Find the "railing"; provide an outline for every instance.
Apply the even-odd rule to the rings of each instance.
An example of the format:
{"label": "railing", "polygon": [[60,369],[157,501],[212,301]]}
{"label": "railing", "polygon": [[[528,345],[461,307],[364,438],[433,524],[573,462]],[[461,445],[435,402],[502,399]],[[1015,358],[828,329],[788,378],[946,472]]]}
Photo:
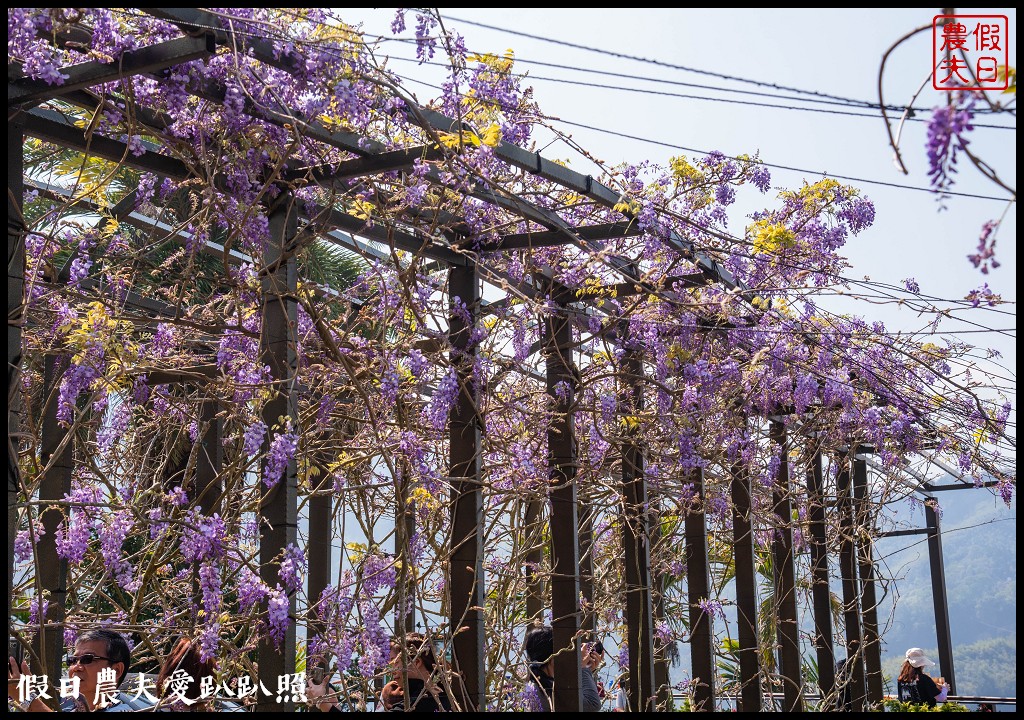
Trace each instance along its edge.
{"label": "railing", "polygon": [[[988,703],[997,706],[1008,706],[1016,708],[1016,697],[999,697],[964,695],[948,695],[947,701],[962,704]],[[718,695],[716,699],[716,711],[734,710],[738,705],[738,698],[734,696],[728,696]],[[761,696],[767,700],[766,705],[772,705],[784,699],[783,693],[772,693]],[[804,694],[804,700],[808,703],[815,703],[821,700],[820,694]],[[688,696],[680,693],[673,693],[673,700],[676,706],[680,706]],[[895,696],[887,695],[885,699],[895,699]]]}

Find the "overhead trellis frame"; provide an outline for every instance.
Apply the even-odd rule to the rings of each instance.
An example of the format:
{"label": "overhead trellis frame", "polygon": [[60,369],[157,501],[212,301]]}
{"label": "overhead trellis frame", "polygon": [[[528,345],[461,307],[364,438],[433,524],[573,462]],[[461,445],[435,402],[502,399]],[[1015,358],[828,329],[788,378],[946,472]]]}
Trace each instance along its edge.
{"label": "overhead trellis frame", "polygon": [[[686,304],[685,291],[714,284],[747,303],[748,321],[754,327],[765,305],[757,303],[753,292],[692,241],[669,229],[659,239],[696,270],[655,282],[641,275],[633,260],[609,254],[602,241],[639,235],[641,229],[624,193],[534,153],[499,140],[490,150],[506,164],[572,192],[623,218],[581,226],[569,223],[556,212],[478,179],[460,191],[538,228],[474,242],[467,219],[442,211],[407,209],[393,225],[371,224],[331,207],[305,210],[303,227],[287,190],[267,209],[271,241],[260,276],[264,324],[263,353],[276,389],[262,416],[269,427],[281,416],[298,417],[295,379],[296,247],[312,238],[344,243],[331,229],[343,230],[448,266],[450,363],[458,372],[459,396],[449,422],[451,499],[449,614],[454,668],[462,675],[457,697],[464,708],[485,708],[483,483],[480,432],[485,425],[472,376],[471,328],[483,311],[478,285],[483,278],[533,299],[552,298],[543,336],[530,350],[545,353],[547,390],[556,406],[547,437],[551,509],[551,604],[556,649],[569,650],[556,656],[556,708],[578,710],[581,696],[575,680],[580,638],[586,633],[579,604],[583,545],[576,477],[577,460],[572,408],[579,372],[574,366],[572,329],[600,304],[562,284],[550,268],[520,282],[487,261],[487,253],[571,245],[597,258],[622,280],[605,287],[619,297],[646,294]],[[285,72],[295,73],[292,56],[267,41],[225,29],[216,15],[193,9],[146,9],[151,15],[179,26],[188,36],[129,52],[117,65],[93,62],[67,69],[68,84],[57,86],[22,79],[9,82],[9,282],[9,318],[18,319],[23,308],[24,227],[19,224],[22,177],[22,134],[163,177],[221,185],[222,177],[196,178],[192,167],[144,143],[142,149],[83,127],[57,112],[32,107],[55,97],[89,110],[114,97],[90,92],[95,86],[212,55],[217,48],[246,48],[254,59]],[[417,161],[441,165],[458,159],[457,149],[445,150],[438,136],[474,129],[436,111],[405,102],[406,117],[436,143],[395,150],[352,132],[332,130],[287,108],[258,106],[246,100],[245,111],[266,122],[356,156],[326,169],[285,158],[279,178],[294,187],[311,184],[331,189],[354,179],[415,168]],[[650,568],[650,548],[658,532],[651,520],[641,441],[632,437],[622,446],[623,542],[631,707],[646,710],[665,688],[659,687],[654,630],[659,603]],[[837,479],[843,523],[850,523],[840,551],[846,597],[848,650],[867,661],[867,688],[862,670],[854,676],[855,702],[879,701],[877,621],[865,617],[874,611],[871,547],[854,547],[853,523],[864,502],[863,460],[854,462],[855,508],[849,499],[850,469],[844,465]],[[782,536],[774,542],[774,590],[783,610],[777,626],[786,709],[800,709],[802,690],[796,616],[786,429],[773,418],[771,436],[783,450],[774,501]],[[751,557],[750,486],[743,467],[732,472],[741,617],[739,657],[744,710],[760,696],[761,673],[752,600],[757,599]],[[685,518],[691,596],[689,600],[695,677],[701,677],[694,701],[709,710],[715,702],[712,614],[697,602],[710,592],[693,578],[707,575],[708,553],[703,509],[696,507]],[[260,509],[269,525],[260,531],[260,559],[266,585],[276,582],[272,563],[297,536],[297,470],[292,460]],[[596,333],[622,345],[634,411],[643,410],[644,358],[628,345],[627,318]],[[294,669],[295,627],[292,623],[279,645],[264,637],[257,651],[260,670],[279,675]],[[205,488],[215,482],[218,461],[216,407],[205,403],[206,450],[200,473]],[[15,447],[9,453],[9,590],[13,598],[13,532],[17,525],[19,482]],[[57,463],[47,476],[39,501],[59,499],[71,486],[67,465]],[[9,394],[16,399],[21,345],[20,322],[9,323]],[[39,548],[52,572],[42,579],[42,588],[56,598],[62,590],[61,562],[51,544]],[[832,655],[829,609],[815,598],[815,628],[827,648],[819,647],[819,659]],[[59,652],[56,631],[48,628],[38,649],[52,677]],[[223,103],[227,89],[210,80],[186,88],[196,97]],[[326,586],[327,547],[310,579],[311,598]],[[156,137],[164,122],[159,114],[141,106],[135,116]],[[60,446],[59,432],[47,415],[43,455]],[[823,534],[814,533],[815,569],[828,568]],[[323,507],[310,517],[310,534],[331,532]],[[822,493],[819,449],[812,459],[813,491]],[[451,188],[433,165],[423,176],[436,187]],[[701,319],[711,329],[730,322],[711,313]],[[694,484],[699,502],[706,500],[702,469]],[[824,696],[833,692],[828,670],[819,678]],[[145,312],[160,312],[151,300],[138,298]],[[864,593],[858,607],[857,560]],[[421,232],[422,224],[444,228],[441,232]],[[811,503],[820,524],[824,505]]]}

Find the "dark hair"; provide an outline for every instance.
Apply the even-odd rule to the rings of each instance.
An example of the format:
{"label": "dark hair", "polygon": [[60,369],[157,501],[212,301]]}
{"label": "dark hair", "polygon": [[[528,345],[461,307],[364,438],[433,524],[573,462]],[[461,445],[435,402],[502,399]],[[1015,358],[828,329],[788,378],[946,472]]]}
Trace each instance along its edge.
{"label": "dark hair", "polygon": [[524,640],[524,648],[531,663],[547,664],[554,652],[553,635],[551,627],[543,625],[533,625],[526,633]]}
{"label": "dark hair", "polygon": [[122,681],[127,673],[131,663],[130,650],[124,636],[113,630],[100,628],[85,631],[77,637],[76,644],[83,642],[105,642],[105,654],[111,664],[119,662],[123,663],[123,669],[117,678],[117,686],[120,687]]}
{"label": "dark hair", "polygon": [[[405,635],[405,647],[409,664],[418,658],[422,660],[424,667],[428,672],[433,672],[437,662],[433,644],[423,633],[415,632],[410,632]],[[398,652],[400,657],[402,640],[398,637],[392,637],[390,643],[392,652]]]}
{"label": "dark hair", "polygon": [[192,701],[201,701],[201,678],[205,676],[214,676],[215,662],[213,658],[202,662],[200,650],[193,641],[186,637],[182,637],[171,651],[161,667],[156,682],[157,691],[161,697],[166,697],[168,693],[166,686],[168,680],[176,670],[184,670],[191,678],[185,688],[184,697]]}
{"label": "dark hair", "polygon": [[916,681],[921,673],[921,669],[913,666],[909,661],[904,661],[898,677],[898,682],[911,683]]}

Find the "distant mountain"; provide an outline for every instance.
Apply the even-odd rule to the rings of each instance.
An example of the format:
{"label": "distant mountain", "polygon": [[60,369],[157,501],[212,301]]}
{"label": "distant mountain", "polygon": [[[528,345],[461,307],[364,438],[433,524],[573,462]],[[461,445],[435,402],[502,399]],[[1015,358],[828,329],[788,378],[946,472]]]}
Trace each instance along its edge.
{"label": "distant mountain", "polygon": [[[980,489],[938,493],[942,509],[942,538],[957,695],[1016,696],[1016,501],[1009,510],[988,492]],[[891,622],[884,631],[883,670],[894,678],[908,647],[926,648],[937,662],[935,625],[927,545],[922,535],[881,539],[876,546],[876,558],[885,562],[881,572],[896,577],[878,615],[881,623]],[[923,510],[896,509],[903,519],[919,527],[924,527]]]}

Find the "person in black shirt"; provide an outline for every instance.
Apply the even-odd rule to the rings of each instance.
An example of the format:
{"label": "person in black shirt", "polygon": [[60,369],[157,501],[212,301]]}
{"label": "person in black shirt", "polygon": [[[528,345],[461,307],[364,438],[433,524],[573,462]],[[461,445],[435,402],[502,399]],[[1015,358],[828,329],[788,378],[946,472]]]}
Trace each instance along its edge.
{"label": "person in black shirt", "polygon": [[[381,693],[381,703],[387,711],[399,711],[450,712],[451,708],[450,700],[442,688],[438,685],[436,675],[437,661],[432,642],[421,633],[411,632],[405,635],[404,659],[402,640],[394,637],[391,642],[391,663],[395,668],[393,679],[385,685]],[[405,695],[405,685],[402,675],[406,676],[408,696]],[[403,659],[408,660],[403,665]]]}
{"label": "person in black shirt", "polygon": [[945,701],[948,688],[944,685],[940,688],[933,679],[923,672],[922,667],[927,666],[932,666],[936,663],[929,660],[920,648],[910,648],[906,654],[906,658],[898,677],[898,697],[901,702],[922,703],[932,707],[936,706],[937,701]]}
{"label": "person in black shirt", "polygon": [[[537,711],[546,712],[552,711],[552,705],[554,682],[554,649],[552,627],[544,625],[533,625],[526,633],[524,640],[524,648],[530,661],[529,670],[530,681],[536,686],[541,706]],[[594,675],[603,660],[603,647],[598,643],[585,643],[581,650],[580,684],[581,694],[581,703],[580,710],[584,712],[598,712],[601,707],[601,700]]]}

